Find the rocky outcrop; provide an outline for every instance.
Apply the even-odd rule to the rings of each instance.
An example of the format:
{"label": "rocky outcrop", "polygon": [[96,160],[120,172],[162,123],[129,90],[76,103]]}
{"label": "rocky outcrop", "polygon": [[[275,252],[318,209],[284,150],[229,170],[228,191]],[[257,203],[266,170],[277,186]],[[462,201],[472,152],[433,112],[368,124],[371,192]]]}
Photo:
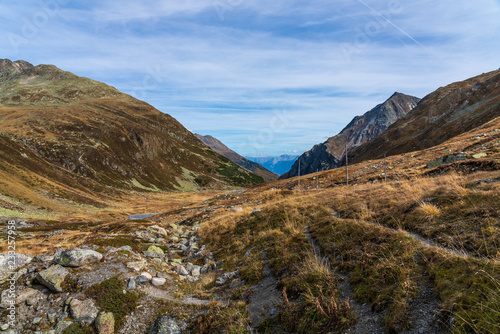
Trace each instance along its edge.
{"label": "rocky outcrop", "polygon": [[[306,152],[297,159],[300,160],[300,174],[303,175],[339,167],[343,164],[345,155],[345,147],[347,146],[349,151],[377,137],[389,128],[389,126],[407,114],[416,107],[420,100],[419,98],[399,93],[394,93],[388,100],[362,115],[356,117],[337,135],[330,138],[324,143],[314,146],[310,151]],[[293,165],[289,172],[281,176],[282,179],[293,177],[299,175],[299,161],[296,161]]]}
{"label": "rocky outcrop", "polygon": [[77,248],[63,251],[59,255],[54,258],[54,261],[59,264],[66,267],[80,267],[89,264],[95,263],[100,261],[103,257],[103,255],[95,251],[88,249],[81,249]]}

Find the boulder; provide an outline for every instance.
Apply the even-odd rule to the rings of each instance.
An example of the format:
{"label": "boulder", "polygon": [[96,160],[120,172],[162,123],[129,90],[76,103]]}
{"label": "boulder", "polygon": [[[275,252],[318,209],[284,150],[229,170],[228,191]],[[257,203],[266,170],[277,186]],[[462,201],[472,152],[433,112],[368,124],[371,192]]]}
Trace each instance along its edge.
{"label": "boulder", "polygon": [[166,283],[166,279],[165,278],[155,277],[153,277],[151,282],[153,286],[162,286]]}
{"label": "boulder", "polygon": [[160,248],[156,246],[153,245],[149,247],[148,250],[143,252],[146,257],[151,258],[164,258],[165,255],[163,250]]}
{"label": "boulder", "polygon": [[25,265],[30,263],[33,258],[28,255],[17,253],[12,254],[0,254],[0,284],[6,282],[10,275],[10,273],[15,271],[19,268]]}
{"label": "boulder", "polygon": [[97,317],[95,321],[96,327],[98,331],[98,334],[113,334],[116,332],[114,331],[115,323],[113,313],[109,312],[101,312]]}
{"label": "boulder", "polygon": [[149,280],[146,276],[140,275],[135,279],[135,281],[136,283],[140,285],[141,284],[150,282],[149,281]]}
{"label": "boulder", "polygon": [[181,332],[176,320],[171,318],[167,316],[162,316],[158,318],[157,318],[149,329],[147,334],[180,334]]}
{"label": "boulder", "polygon": [[174,267],[174,271],[176,272],[180,275],[185,276],[189,275],[189,273],[184,266],[180,265]]}
{"label": "boulder", "polygon": [[201,272],[201,267],[196,265],[194,266],[192,266],[190,273],[193,276],[200,276]]}
{"label": "boulder", "polygon": [[147,278],[149,281],[153,278],[151,274],[147,272],[142,272],[141,275]]}
{"label": "boulder", "polygon": [[16,299],[16,305],[19,305],[24,303],[29,306],[35,305],[40,299],[44,297],[43,293],[35,289],[29,288],[19,292],[19,293]]}
{"label": "boulder", "polygon": [[36,276],[37,280],[43,285],[50,289],[51,291],[58,292],[63,292],[61,285],[65,278],[69,273],[67,269],[59,265],[54,265],[47,269],[39,272]]}
{"label": "boulder", "polygon": [[132,290],[136,288],[136,282],[134,278],[129,278],[127,284],[127,289]]}
{"label": "boulder", "polygon": [[92,299],[87,299],[83,301],[73,298],[69,305],[71,314],[74,320],[82,326],[82,327],[89,326],[94,322],[99,312]]}
{"label": "boulder", "polygon": [[54,257],[54,261],[59,264],[66,267],[80,267],[89,264],[95,263],[100,261],[104,257],[101,253],[88,249],[82,249],[77,248],[73,249],[67,250],[61,252],[59,256]]}

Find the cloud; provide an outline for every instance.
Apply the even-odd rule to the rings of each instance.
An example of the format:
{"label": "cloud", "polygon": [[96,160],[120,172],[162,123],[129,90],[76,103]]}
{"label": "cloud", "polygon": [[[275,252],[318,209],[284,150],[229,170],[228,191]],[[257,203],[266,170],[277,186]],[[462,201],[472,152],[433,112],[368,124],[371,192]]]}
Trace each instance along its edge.
{"label": "cloud", "polygon": [[[50,63],[63,69],[107,83],[150,103],[159,109],[172,115],[194,132],[214,135],[233,148],[240,148],[242,154],[248,155],[255,151],[277,154],[290,150],[303,151],[339,132],[354,116],[364,113],[397,91],[422,97],[441,86],[498,68],[500,41],[496,35],[500,28],[500,5],[495,0],[459,1],[444,0],[439,2],[424,0],[406,2],[395,0],[345,0],[333,2],[324,0],[298,1],[229,0],[151,1],[113,0],[102,2],[65,1],[45,22],[35,20],[51,0],[0,3],[1,52],[6,58],[27,60],[35,64]],[[268,130],[276,114],[283,110],[295,118],[283,129],[270,135]],[[23,42],[14,48],[8,37],[14,34],[21,37]],[[27,37],[23,32],[30,23],[35,26],[37,32]],[[247,143],[261,139],[257,148]]]}

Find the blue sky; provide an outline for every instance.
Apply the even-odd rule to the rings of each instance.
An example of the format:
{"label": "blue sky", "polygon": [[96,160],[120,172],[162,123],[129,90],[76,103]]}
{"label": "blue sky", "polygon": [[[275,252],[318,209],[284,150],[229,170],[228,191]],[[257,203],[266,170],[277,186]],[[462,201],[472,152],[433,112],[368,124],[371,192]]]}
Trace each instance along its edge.
{"label": "blue sky", "polygon": [[23,59],[35,64],[53,64],[65,70],[104,82],[145,101],[176,118],[187,128],[197,133],[214,135],[242,155],[274,155],[303,152],[340,131],[354,116],[362,114],[385,100],[396,91],[422,97],[441,86],[500,68],[500,4],[498,0],[444,0],[440,1],[420,0],[336,0],[267,1],[257,0],[142,0],[104,0],[98,1],[40,0],[0,1],[0,58]]}

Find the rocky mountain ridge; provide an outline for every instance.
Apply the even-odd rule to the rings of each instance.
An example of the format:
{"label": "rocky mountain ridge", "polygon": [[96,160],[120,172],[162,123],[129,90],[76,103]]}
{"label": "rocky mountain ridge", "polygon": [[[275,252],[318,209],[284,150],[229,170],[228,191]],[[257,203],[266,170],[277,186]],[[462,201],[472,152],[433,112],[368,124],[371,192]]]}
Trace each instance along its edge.
{"label": "rocky mountain ridge", "polygon": [[199,134],[194,135],[199,139],[205,144],[216,152],[224,156],[232,161],[241,167],[242,167],[261,177],[266,181],[271,181],[276,180],[278,176],[261,165],[250,160],[240,155],[236,152],[230,149],[223,143],[219,140],[209,135],[204,136]]}
{"label": "rocky mountain ridge", "polygon": [[[300,174],[303,175],[338,167],[342,165],[346,146],[351,150],[375,138],[385,131],[389,126],[404,116],[417,106],[421,99],[415,97],[396,92],[388,100],[362,115],[354,118],[338,135],[329,138],[326,142],[317,145],[299,157],[300,163]],[[289,171],[280,177],[283,179],[299,175],[299,164],[297,160]]]}

